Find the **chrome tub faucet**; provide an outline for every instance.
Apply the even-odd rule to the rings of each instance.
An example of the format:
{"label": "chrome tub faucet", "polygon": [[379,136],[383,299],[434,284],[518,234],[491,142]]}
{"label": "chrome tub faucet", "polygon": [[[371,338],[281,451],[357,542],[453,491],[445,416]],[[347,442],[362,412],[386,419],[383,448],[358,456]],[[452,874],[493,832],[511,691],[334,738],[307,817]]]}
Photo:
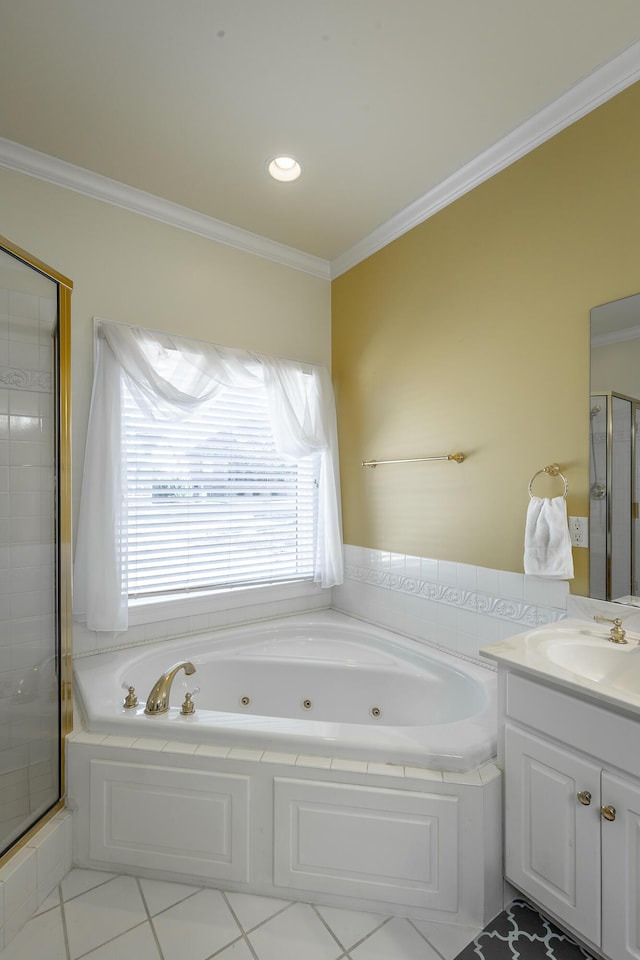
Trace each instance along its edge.
{"label": "chrome tub faucet", "polygon": [[144,712],[148,715],[156,715],[166,713],[169,709],[169,700],[172,683],[176,674],[183,668],[186,675],[191,675],[196,672],[195,666],[189,661],[182,661],[175,664],[156,681],[147,699]]}

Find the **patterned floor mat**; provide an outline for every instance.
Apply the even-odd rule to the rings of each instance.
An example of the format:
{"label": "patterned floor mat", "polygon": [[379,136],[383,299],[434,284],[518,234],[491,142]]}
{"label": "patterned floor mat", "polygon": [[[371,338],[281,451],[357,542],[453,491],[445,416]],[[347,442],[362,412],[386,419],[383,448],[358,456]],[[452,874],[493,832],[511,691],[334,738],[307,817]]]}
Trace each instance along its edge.
{"label": "patterned floor mat", "polygon": [[458,954],[456,960],[593,960],[592,956],[579,946],[568,936],[541,915],[525,901],[515,900],[507,908],[485,927],[479,935]]}

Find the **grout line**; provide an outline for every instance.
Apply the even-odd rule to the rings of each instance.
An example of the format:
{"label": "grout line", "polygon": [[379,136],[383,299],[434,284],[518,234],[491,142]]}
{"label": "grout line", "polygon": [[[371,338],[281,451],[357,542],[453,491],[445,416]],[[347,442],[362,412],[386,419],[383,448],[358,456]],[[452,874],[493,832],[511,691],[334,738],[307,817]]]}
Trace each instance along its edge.
{"label": "grout line", "polygon": [[[415,931],[430,947],[442,960],[448,960],[427,938],[414,924],[410,918],[406,918],[408,923],[410,924]],[[461,949],[465,949],[466,946]]]}
{"label": "grout line", "polygon": [[[346,953],[347,948],[345,946],[340,940],[336,934],[332,929],[328,923],[319,911],[316,904],[310,904],[312,909],[315,913],[318,918],[326,928],[341,949]],[[338,960],[342,960],[341,956]]]}
{"label": "grout line", "polygon": [[[90,892],[104,886],[123,875],[124,874],[114,874],[114,875],[103,881],[80,892],[69,898],[64,898],[62,887],[60,883],[60,890],[61,902],[65,903],[69,903]],[[92,869],[90,868],[77,868],[80,869]]]}
{"label": "grout line", "polygon": [[59,884],[53,889],[49,895],[49,898],[53,893],[55,889],[58,893],[58,902],[45,910],[41,909],[32,915],[30,919],[37,917],[46,915],[53,910],[56,909],[62,905],[62,900],[59,888]]}
{"label": "grout line", "polygon": [[206,958],[203,960],[214,960],[214,958],[219,956],[230,947],[240,942],[244,942],[254,960],[260,960],[253,949],[245,934],[241,933],[239,936],[224,945]]}
{"label": "grout line", "polygon": [[113,943],[122,937],[128,934],[132,931],[148,923],[149,922],[145,920],[135,924],[128,929],[107,940],[102,943],[95,946],[83,954],[77,956],[74,960],[84,960],[84,958],[90,958],[92,954],[101,949],[106,945]]}
{"label": "grout line", "polygon": [[[227,901],[229,908],[231,911],[243,932],[249,933],[253,932],[271,921],[271,920],[285,912],[296,905],[297,901],[288,901],[285,906],[280,908],[268,917],[251,927],[246,931],[245,931],[228,901]],[[226,901],[226,891],[222,891]],[[258,893],[254,896],[260,896]],[[232,893],[235,891],[227,891]]]}
{"label": "grout line", "polygon": [[227,905],[227,909],[237,924],[240,931],[240,936],[231,941],[211,955],[209,960],[213,957],[217,957],[233,943],[237,943],[241,940],[243,941],[254,960],[260,960],[249,939],[244,928],[240,922],[236,913],[230,903],[225,890],[221,890],[222,898]]}
{"label": "grout line", "polygon": [[[149,911],[143,894],[142,897],[149,916],[149,920],[152,922],[154,918],[163,915],[176,906],[185,902],[199,893],[208,888],[198,887],[197,889],[159,911],[152,916]],[[144,877],[140,878],[136,877],[135,879],[140,883],[141,880],[148,880],[152,878]],[[175,881],[166,881],[169,882],[173,882],[178,883]]]}
{"label": "grout line", "polygon": [[164,953],[161,946],[150,912],[141,884],[141,878],[135,877],[141,899],[147,916],[147,920],[153,937],[157,947],[160,960],[165,960]]}
{"label": "grout line", "polygon": [[350,946],[349,951],[351,951],[360,946],[392,920],[393,919],[391,916],[384,919],[376,928],[372,930],[359,940]]}
{"label": "grout line", "polygon": [[62,893],[62,887],[60,883],[58,886],[58,892],[60,904],[60,916],[67,960],[71,960],[71,956],[68,935],[66,920],[65,907],[64,899]]}

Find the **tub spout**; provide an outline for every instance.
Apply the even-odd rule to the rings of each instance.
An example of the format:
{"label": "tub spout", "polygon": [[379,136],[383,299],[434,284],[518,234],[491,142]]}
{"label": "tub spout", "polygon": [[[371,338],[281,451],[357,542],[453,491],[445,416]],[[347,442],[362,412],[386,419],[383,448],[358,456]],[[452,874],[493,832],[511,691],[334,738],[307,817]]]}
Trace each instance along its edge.
{"label": "tub spout", "polygon": [[176,674],[183,668],[186,675],[192,675],[196,670],[195,666],[189,661],[182,661],[175,664],[156,681],[147,699],[144,714],[153,715],[166,713],[169,709],[169,699],[172,682]]}

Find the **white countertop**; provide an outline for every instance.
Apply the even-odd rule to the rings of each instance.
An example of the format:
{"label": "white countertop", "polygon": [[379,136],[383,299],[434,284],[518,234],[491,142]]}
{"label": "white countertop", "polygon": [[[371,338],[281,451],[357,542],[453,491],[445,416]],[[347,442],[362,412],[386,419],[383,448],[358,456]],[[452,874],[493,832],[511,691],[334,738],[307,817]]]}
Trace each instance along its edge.
{"label": "white countertop", "polygon": [[640,715],[640,633],[627,632],[628,644],[613,644],[609,638],[609,625],[578,619],[566,619],[521,633],[483,648],[480,652],[482,656],[523,674],[527,674],[613,707]]}

